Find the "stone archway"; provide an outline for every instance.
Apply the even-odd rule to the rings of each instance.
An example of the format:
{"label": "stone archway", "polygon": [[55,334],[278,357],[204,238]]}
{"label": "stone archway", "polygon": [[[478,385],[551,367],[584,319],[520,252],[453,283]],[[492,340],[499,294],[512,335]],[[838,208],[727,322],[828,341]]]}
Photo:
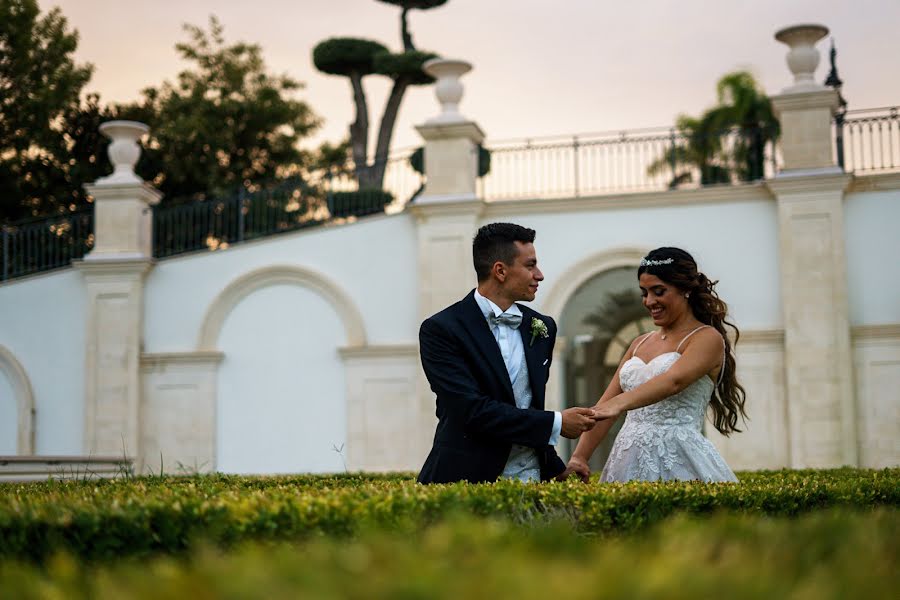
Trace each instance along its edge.
{"label": "stone archway", "polygon": [[344,365],[339,351],[366,348],[367,339],[363,319],[354,302],[341,288],[326,277],[307,268],[281,265],[260,269],[234,279],[210,304],[199,332],[197,345],[200,352],[220,351],[225,358],[215,368],[213,387],[214,462],[217,470],[234,473],[274,473],[341,471],[342,448],[348,441],[348,415]]}
{"label": "stone archway", "polygon": [[[635,277],[636,270],[647,251],[642,248],[615,248],[591,255],[577,262],[560,277],[542,304],[542,309],[557,318],[562,344],[559,361],[563,392],[561,406],[592,405],[601,396],[614,373],[623,354],[635,336],[650,329],[646,313],[642,307]],[[592,469],[599,471],[602,467],[615,436],[621,424],[617,424],[595,453],[591,463]]]}
{"label": "stone archway", "polygon": [[0,372],[5,373],[9,380],[16,400],[17,412],[17,455],[33,455],[35,433],[34,429],[35,407],[35,400],[30,381],[22,365],[8,349],[0,344]]}
{"label": "stone archway", "polygon": [[260,269],[244,275],[231,282],[211,303],[204,317],[198,338],[197,351],[215,351],[219,335],[226,319],[239,302],[254,292],[273,285],[295,285],[312,289],[329,301],[338,313],[345,327],[348,347],[361,347],[366,345],[366,337],[363,319],[350,297],[338,286],[323,275],[303,267],[287,265],[279,265]]}

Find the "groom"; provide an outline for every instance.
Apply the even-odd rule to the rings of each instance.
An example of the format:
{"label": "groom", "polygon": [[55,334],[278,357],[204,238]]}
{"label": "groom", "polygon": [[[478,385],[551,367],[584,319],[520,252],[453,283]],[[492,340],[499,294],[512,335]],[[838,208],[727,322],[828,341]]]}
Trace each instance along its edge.
{"label": "groom", "polygon": [[575,407],[561,412],[544,411],[545,392],[556,334],[555,321],[515,302],[534,300],[538,286],[544,278],[539,268],[533,244],[536,231],[510,223],[491,223],[479,229],[473,241],[473,260],[479,286],[463,299],[422,322],[419,335],[421,359],[427,379],[436,395],[437,426],[433,446],[417,479],[421,483],[441,483],[458,481],[481,482],[494,481],[501,477],[526,481],[565,479],[574,471],[584,480],[589,474],[568,469],[554,450],[560,436],[575,438],[595,425],[591,409]]}

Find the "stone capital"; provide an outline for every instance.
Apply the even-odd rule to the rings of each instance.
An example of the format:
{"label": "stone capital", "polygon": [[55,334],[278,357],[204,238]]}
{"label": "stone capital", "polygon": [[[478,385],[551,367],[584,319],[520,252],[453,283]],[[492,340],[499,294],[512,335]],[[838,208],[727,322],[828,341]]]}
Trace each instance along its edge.
{"label": "stone capital", "polygon": [[835,168],[815,170],[807,173],[795,172],[783,172],[773,179],[767,180],[766,185],[779,201],[783,201],[791,197],[833,193],[843,193],[852,185],[853,175],[844,173]]}
{"label": "stone capital", "polygon": [[461,219],[474,221],[481,217],[485,210],[487,204],[478,198],[473,195],[448,195],[444,197],[436,196],[428,196],[429,201],[422,203],[418,201],[407,208],[415,216],[418,222],[423,223],[440,219],[457,220]]}
{"label": "stone capital", "polygon": [[93,197],[95,202],[138,201],[150,206],[158,204],[162,196],[161,192],[145,182],[127,183],[105,182],[100,181],[92,184],[85,184],[85,190]]}
{"label": "stone capital", "polygon": [[774,112],[779,119],[784,112],[812,110],[828,109],[833,116],[839,105],[839,95],[837,91],[831,88],[824,88],[820,90],[780,94],[770,98]]}
{"label": "stone capital", "polygon": [[457,139],[465,139],[477,144],[481,144],[486,136],[476,122],[467,121],[449,124],[433,123],[428,123],[414,127],[426,141]]}
{"label": "stone capital", "polygon": [[124,279],[143,280],[144,276],[155,266],[156,261],[152,258],[140,257],[129,258],[119,257],[95,257],[88,255],[85,259],[72,261],[73,267],[84,274],[86,278],[95,281],[107,280],[112,281],[120,281]]}

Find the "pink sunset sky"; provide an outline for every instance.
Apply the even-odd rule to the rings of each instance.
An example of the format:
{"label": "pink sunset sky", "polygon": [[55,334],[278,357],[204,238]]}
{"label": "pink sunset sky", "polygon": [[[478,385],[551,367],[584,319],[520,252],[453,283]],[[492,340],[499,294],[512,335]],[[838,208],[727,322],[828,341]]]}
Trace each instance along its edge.
{"label": "pink sunset sky", "polygon": [[[734,69],[750,69],[770,95],[792,82],[784,59],[787,48],[773,39],[775,30],[798,23],[820,23],[830,28],[838,50],[838,68],[851,109],[900,105],[900,79],[896,72],[900,53],[900,0],[652,0],[630,1],[580,0],[449,0],[442,8],[409,13],[416,47],[471,62],[475,69],[462,79],[467,89],[460,110],[486,130],[489,140],[639,128],[671,124],[679,113],[697,114],[715,102],[715,83],[720,76]],[[136,100],[142,88],[173,79],[183,67],[173,45],[187,39],[181,28],[185,22],[206,27],[210,14],[220,18],[228,42],[243,41],[259,44],[270,72],[285,73],[307,84],[300,94],[325,121],[311,142],[343,139],[354,112],[347,79],[320,74],[312,65],[311,50],[322,39],[339,36],[366,37],[400,50],[399,8],[374,0],[161,0],[146,3],[129,0],[41,0],[42,11],[58,6],[81,36],[76,60],[93,63],[96,71],[86,90],[99,92],[104,103]],[[394,133],[394,148],[418,145],[421,141],[413,128],[438,112],[431,88],[413,88],[406,96]],[[376,130],[388,89],[387,79],[368,77],[371,129]],[[823,81],[828,71],[828,40],[823,40],[817,79]]]}

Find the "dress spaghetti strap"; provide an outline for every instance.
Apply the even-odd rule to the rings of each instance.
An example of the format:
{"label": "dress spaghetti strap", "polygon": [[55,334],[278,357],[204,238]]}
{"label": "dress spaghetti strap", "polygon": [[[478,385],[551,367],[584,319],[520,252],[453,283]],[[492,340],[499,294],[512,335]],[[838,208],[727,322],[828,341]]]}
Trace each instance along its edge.
{"label": "dress spaghetti strap", "polygon": [[689,338],[695,333],[701,329],[709,327],[708,325],[701,325],[693,330],[684,337],[680,342],[676,348],[675,352],[679,352],[682,345]]}
{"label": "dress spaghetti strap", "polygon": [[632,358],[635,356],[638,349],[643,342],[651,336],[654,332],[650,332],[642,337],[638,343],[635,347],[632,353]]}

